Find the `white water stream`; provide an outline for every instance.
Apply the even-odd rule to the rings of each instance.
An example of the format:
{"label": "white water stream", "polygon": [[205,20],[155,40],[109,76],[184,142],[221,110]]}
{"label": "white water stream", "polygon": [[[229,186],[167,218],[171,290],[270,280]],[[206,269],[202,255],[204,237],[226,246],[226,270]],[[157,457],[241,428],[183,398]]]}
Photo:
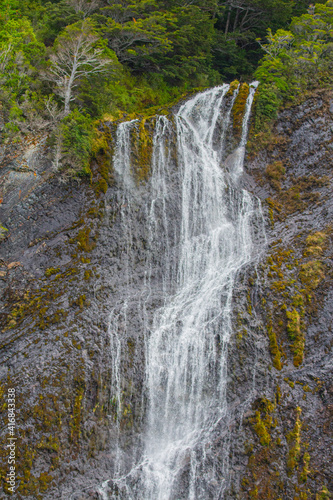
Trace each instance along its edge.
{"label": "white water stream", "polygon": [[[118,467],[114,481],[120,485],[126,485],[126,499],[166,500],[222,498],[227,481],[213,470],[205,471],[205,449],[209,447],[217,427],[228,423],[227,386],[227,360],[228,344],[232,331],[232,301],[234,285],[240,270],[258,257],[258,243],[254,226],[261,226],[259,233],[264,231],[259,201],[239,186],[239,180],[242,174],[250,113],[257,83],[251,86],[246,106],[241,139],[232,150],[226,151],[226,144],[232,143],[227,134],[230,128],[232,97],[227,96],[229,86],[225,85],[200,93],[182,105],[176,116],[178,161],[181,184],[181,225],[179,229],[179,260],[175,276],[170,256],[171,250],[167,235],[173,222],[167,214],[168,179],[167,174],[170,161],[170,150],[165,147],[172,124],[164,117],[158,118],[155,131],[151,186],[153,199],[149,211],[150,241],[158,239],[155,206],[159,198],[164,232],[163,249],[165,262],[163,291],[165,305],[156,311],[146,342],[146,394],[148,402],[145,430],[142,440],[142,458],[129,474]],[[134,122],[119,125],[115,162],[116,171],[121,174],[126,188],[132,188],[129,153],[129,131]],[[115,318],[111,314],[109,331],[113,350],[113,369],[114,385],[120,396],[119,358],[121,354],[120,341],[116,337]],[[171,294],[168,284],[173,278],[175,291]],[[227,473],[227,451],[222,468]]]}

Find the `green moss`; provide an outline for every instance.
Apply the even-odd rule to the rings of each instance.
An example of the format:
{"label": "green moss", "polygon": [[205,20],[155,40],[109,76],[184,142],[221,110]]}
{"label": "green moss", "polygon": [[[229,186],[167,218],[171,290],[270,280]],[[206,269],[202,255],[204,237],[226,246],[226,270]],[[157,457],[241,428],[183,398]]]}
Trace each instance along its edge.
{"label": "green moss", "polygon": [[327,234],[324,232],[318,232],[311,234],[307,237],[306,242],[306,248],[304,252],[304,257],[312,256],[314,257],[319,256],[322,254],[324,249],[326,245],[327,238]]}
{"label": "green moss", "polygon": [[247,296],[247,310],[250,316],[251,314],[252,316],[252,309],[251,294],[250,290],[248,287]]}
{"label": "green moss", "polygon": [[292,351],[294,355],[293,363],[296,368],[303,362],[304,354],[305,341],[305,337],[301,330],[301,326],[300,315],[295,308],[291,311],[286,311],[287,321],[287,330],[289,338],[293,341],[292,347]]}
{"label": "green moss", "polygon": [[271,356],[273,361],[273,365],[277,370],[281,370],[282,369],[281,358],[281,354],[277,341],[275,332],[273,330],[272,322],[270,322],[268,326],[269,346]]}
{"label": "green moss", "polygon": [[78,247],[78,250],[81,251],[89,252],[93,250],[95,248],[96,244],[95,242],[90,241],[90,234],[91,230],[89,227],[85,227],[80,230],[79,231],[76,237],[69,240],[70,244],[74,244],[76,243]]}
{"label": "green moss", "polygon": [[253,497],[253,499],[257,499],[259,494],[258,491],[258,487],[256,486],[255,488],[249,491],[249,496],[252,500]]}
{"label": "green moss", "polygon": [[311,204],[319,201],[320,193],[314,191],[315,188],[320,188],[328,184],[329,180],[326,176],[319,178],[313,176],[304,176],[297,178],[291,178],[292,185],[289,189],[279,190],[278,199],[273,200],[275,205],[279,205],[280,211],[278,218],[284,221],[287,216],[297,211],[304,211]]}
{"label": "green moss", "polygon": [[83,415],[82,401],[85,391],[85,385],[84,381],[79,380],[76,382],[80,385],[76,389],[76,393],[74,401],[73,410],[71,417],[70,425],[71,429],[70,438],[72,442],[78,444],[81,436],[81,423]]}
{"label": "green moss", "polygon": [[293,389],[295,387],[295,383],[287,378],[286,376],[284,379],[284,381]]}
{"label": "green moss", "polygon": [[303,458],[303,469],[300,474],[299,481],[301,483],[306,483],[308,478],[308,476],[310,473],[309,464],[310,460],[310,456],[309,453],[305,452]]}
{"label": "green moss", "polygon": [[242,129],[243,121],[246,105],[247,100],[249,93],[249,86],[246,82],[240,85],[239,91],[234,103],[232,111],[233,115],[233,124],[234,132],[236,136],[240,136]]}
{"label": "green moss", "polygon": [[108,187],[108,185],[105,179],[101,178],[95,185],[94,189],[95,191],[96,196],[98,196],[102,193],[106,194]]}
{"label": "green moss", "polygon": [[131,155],[133,172],[138,184],[147,181],[150,173],[151,163],[153,148],[153,133],[155,122],[155,117],[143,117],[135,127],[133,127],[131,136],[132,148]]}
{"label": "green moss", "polygon": [[269,181],[269,182],[274,189],[280,190],[281,186],[280,182],[285,175],[286,170],[281,161],[277,161],[272,164],[269,164],[266,168],[265,174]]}
{"label": "green moss", "polygon": [[280,212],[281,211],[281,207],[279,203],[271,198],[268,198],[265,200],[269,208],[269,216],[272,226],[274,226],[274,221],[275,223],[274,216],[274,211]]}
{"label": "green moss", "polygon": [[274,404],[266,398],[262,398],[256,402],[255,405],[258,409],[255,413],[255,418],[253,422],[253,426],[255,431],[259,438],[260,442],[262,446],[268,446],[271,441],[271,437],[269,433],[269,430],[274,427],[273,418],[272,420],[271,414],[275,408]]}
{"label": "green moss", "polygon": [[26,292],[23,302],[15,303],[7,319],[7,325],[5,330],[19,326],[26,318],[30,318],[30,325],[35,319],[36,325],[43,329],[45,328],[46,318],[46,314],[49,308],[50,303],[55,301],[61,294],[61,292],[57,293],[53,287],[48,286],[39,289],[36,295],[33,295],[31,291]]}
{"label": "green moss", "polygon": [[85,294],[82,294],[74,300],[72,301],[71,305],[75,305],[77,306],[82,310],[84,309],[85,305],[88,305],[87,299]]}
{"label": "green moss", "polygon": [[51,267],[51,268],[46,269],[45,274],[46,277],[48,277],[52,275],[56,274],[60,272],[60,270],[61,269],[57,268],[56,269]]}
{"label": "green moss", "polygon": [[238,88],[240,84],[238,80],[234,80],[234,81],[230,83],[230,86],[228,91],[226,95],[231,97]]}
{"label": "green moss", "polygon": [[132,338],[131,338],[127,340],[127,344],[129,353],[130,365],[132,367],[134,359],[135,351],[135,340]]}
{"label": "green moss", "polygon": [[329,500],[333,497],[332,496],[328,490],[326,486],[323,486],[321,490],[317,495],[316,493],[316,500]]}
{"label": "green moss", "polygon": [[92,271],[90,270],[85,270],[84,275],[84,279],[86,280],[90,280],[90,279],[92,275]]}
{"label": "green moss", "polygon": [[47,473],[45,472],[46,473],[41,473],[39,477],[39,489],[41,493],[45,493],[48,488],[50,484],[53,480],[53,477]]}
{"label": "green moss", "polygon": [[261,418],[260,412],[256,410],[255,417],[255,423],[254,428],[260,440],[261,445],[266,446],[270,444],[271,438],[266,426]]}
{"label": "green moss", "polygon": [[301,412],[301,408],[297,406],[296,411],[296,415],[297,413],[294,429],[286,436],[289,448],[287,460],[288,473],[290,476],[298,464],[299,459],[301,450],[301,432],[302,424],[300,418]]}
{"label": "green moss", "polygon": [[316,289],[323,280],[324,280],[325,276],[323,268],[323,264],[319,261],[311,261],[301,266],[300,275],[301,282],[309,289],[312,290]]}
{"label": "green moss", "polygon": [[52,435],[47,437],[43,436],[41,441],[37,446],[38,449],[44,449],[58,452],[59,450],[59,442],[57,436],[52,436]]}

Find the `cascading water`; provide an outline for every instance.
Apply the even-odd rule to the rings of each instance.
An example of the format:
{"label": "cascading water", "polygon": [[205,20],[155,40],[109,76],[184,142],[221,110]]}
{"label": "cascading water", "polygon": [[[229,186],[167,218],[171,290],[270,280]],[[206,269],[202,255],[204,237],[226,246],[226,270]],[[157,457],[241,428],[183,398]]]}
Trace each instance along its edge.
{"label": "cascading water", "polygon": [[[157,310],[146,337],[146,387],[147,407],[145,431],[142,436],[142,457],[131,471],[119,471],[113,481],[124,487],[123,498],[148,500],[209,499],[222,498],[227,482],[227,452],[222,458],[225,477],[206,467],[206,452],[218,427],[227,429],[228,411],[226,391],[227,375],[227,348],[232,329],[232,298],[235,281],[240,270],[258,256],[258,233],[263,238],[264,231],[259,201],[239,186],[239,180],[243,167],[250,112],[256,87],[256,82],[250,86],[244,117],[241,139],[231,153],[227,136],[234,97],[228,95],[230,86],[224,85],[199,94],[182,105],[176,116],[178,162],[181,188],[181,221],[177,245],[178,260],[173,292],[168,284],[172,279],[172,251],[168,237],[170,221],[168,215],[168,164],[171,155],[165,144],[172,125],[164,116],[158,119],[155,131],[151,186],[153,200],[148,211],[150,241],[158,240],[157,224],[164,230],[163,252],[165,263],[163,293],[164,305]],[[118,136],[116,156],[117,170],[120,174],[120,162],[125,162],[123,169],[125,187],[131,186],[128,158],[129,142],[126,133],[132,125],[122,124]],[[111,334],[114,350],[113,375],[119,392],[119,370],[116,366],[120,356],[119,343]],[[114,317],[111,317],[110,332],[115,331]],[[156,207],[159,203],[161,217],[156,217]]]}

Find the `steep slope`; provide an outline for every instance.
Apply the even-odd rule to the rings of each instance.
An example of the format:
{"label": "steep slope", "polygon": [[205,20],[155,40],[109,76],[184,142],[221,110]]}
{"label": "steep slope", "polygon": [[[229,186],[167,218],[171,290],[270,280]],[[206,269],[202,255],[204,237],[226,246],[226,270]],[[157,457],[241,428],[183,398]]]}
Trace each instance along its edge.
{"label": "steep slope", "polygon": [[[171,126],[166,135],[169,168],[150,182],[150,162],[154,150],[153,131],[157,129],[156,119],[139,121],[131,137],[131,157],[135,172],[133,185],[124,184],[124,176],[110,160],[117,138],[114,125],[106,123],[102,129],[108,145],[96,155],[93,184],[61,183],[53,174],[48,150],[42,141],[3,159],[1,175],[1,219],[7,230],[1,243],[1,303],[2,311],[1,354],[2,406],[9,386],[17,389],[17,472],[20,479],[17,498],[70,498],[99,498],[102,483],[114,477],[115,464],[119,463],[119,449],[124,449],[122,459],[128,468],[138,460],[142,447],[138,438],[144,429],[144,412],[147,402],[141,391],[145,382],[144,363],[146,348],[141,331],[153,321],[154,312],[164,304],[164,290],[172,288],[177,251],[170,253],[170,282],[165,282],[163,254],[167,242],[173,247],[179,238],[180,199],[175,129]],[[276,125],[274,143],[254,158],[248,157],[241,184],[263,201],[268,245],[266,254],[255,267],[245,267],[239,275],[233,294],[233,330],[228,349],[227,397],[229,432],[224,435],[218,426],[213,436],[207,466],[207,475],[214,469],[222,476],[226,462],[230,471],[223,498],[329,498],[326,488],[332,493],[332,415],[333,401],[332,356],[331,215],[333,208],[330,198],[331,154],[333,133],[332,96],[327,92],[318,92],[300,106],[281,112]],[[149,212],[153,193],[159,194],[155,213]],[[166,238],[152,239],[154,224]],[[6,450],[1,446],[2,470],[6,472]],[[109,325],[115,322],[121,335],[114,337]],[[107,484],[122,497],[127,498],[117,484]],[[162,196],[164,175],[168,178],[167,197]],[[1,443],[6,443],[6,428],[2,425]],[[163,199],[167,205],[169,220],[164,219]],[[115,364],[116,353],[121,353],[119,364]],[[235,135],[239,119],[234,115]],[[221,458],[227,448],[227,460]]]}

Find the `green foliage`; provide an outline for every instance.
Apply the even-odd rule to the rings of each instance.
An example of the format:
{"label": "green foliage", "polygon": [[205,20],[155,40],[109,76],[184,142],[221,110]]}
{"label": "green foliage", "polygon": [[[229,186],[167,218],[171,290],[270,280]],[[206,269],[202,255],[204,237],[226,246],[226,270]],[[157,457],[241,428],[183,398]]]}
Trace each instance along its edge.
{"label": "green foliage", "polygon": [[316,256],[320,256],[323,252],[324,247],[326,246],[327,238],[327,234],[324,232],[317,232],[312,234],[311,234],[307,237],[306,242],[306,248],[304,252],[304,256],[311,256],[315,257]]}
{"label": "green foliage", "polygon": [[3,24],[0,33],[0,79],[2,87],[9,89],[12,97],[18,97],[23,95],[28,89],[33,87],[33,78],[36,74],[36,66],[43,57],[45,50],[44,46],[38,42],[30,22],[26,19],[10,19]]}
{"label": "green foliage", "polygon": [[43,5],[43,9],[41,9],[39,14],[40,20],[38,24],[37,32],[40,39],[48,46],[52,45],[57,37],[67,26],[72,24],[79,20],[79,16],[75,12],[66,0],[62,0],[55,3],[51,2],[47,2]]}
{"label": "green foliage", "polygon": [[93,124],[89,115],[84,115],[76,109],[61,121],[58,132],[60,134],[61,144],[61,160],[63,168],[72,173],[79,173],[79,175],[90,175],[90,158],[94,135]]}
{"label": "green foliage", "polygon": [[214,77],[211,68],[211,51],[214,35],[214,21],[209,14],[196,5],[191,5],[179,7],[174,6],[169,10],[162,9],[158,3],[150,0],[146,0],[128,5],[127,3],[112,5],[102,10],[105,16],[98,15],[94,16],[100,24],[103,35],[108,39],[109,47],[115,51],[120,62],[127,65],[136,74],[142,74],[148,72],[161,73],[170,83],[177,84],[191,78],[197,80],[198,74],[202,73],[207,81]]}
{"label": "green foliage", "polygon": [[266,122],[272,121],[277,118],[277,113],[282,101],[281,97],[279,95],[277,87],[274,83],[263,83],[259,88],[257,92],[256,104],[255,123],[255,131],[258,132],[262,130]]}
{"label": "green foliage", "polygon": [[225,78],[230,79],[240,75],[243,78],[249,78],[252,74],[257,66],[259,60],[263,54],[262,50],[255,39],[264,37],[268,28],[275,30],[287,26],[291,19],[293,3],[286,0],[239,0],[236,2],[232,0],[224,0],[219,3],[219,8],[216,12],[216,37],[214,47],[214,65]]}
{"label": "green foliage", "polygon": [[[293,101],[307,89],[322,82],[330,83],[333,66],[332,49],[332,37],[333,1],[319,2],[314,8],[309,0],[236,0],[195,0],[185,3],[181,0],[112,0],[96,2],[93,8],[71,0],[0,0],[0,107],[5,125],[1,137],[19,141],[25,134],[44,130],[54,135],[57,144],[55,163],[74,175],[88,173],[93,121],[104,116],[120,118],[124,113],[149,113],[173,102],[190,89],[218,84],[223,79],[251,79],[254,73],[261,83],[256,96],[256,111],[253,129],[256,137],[270,137],[269,123],[276,118],[279,107],[286,101]],[[64,73],[63,56],[82,33],[91,44],[87,54],[97,56],[82,66],[73,80],[69,71]],[[243,111],[241,99],[246,87],[242,85],[234,117],[235,130],[239,126]],[[107,59],[110,63],[107,68],[100,62]],[[73,109],[72,113],[67,118],[63,116]],[[100,190],[105,191],[104,183]]]}
{"label": "green foliage", "polygon": [[329,84],[332,80],[331,75],[333,67],[333,34],[332,30],[333,14],[333,2],[330,0],[323,4],[318,3],[314,6],[310,7],[308,13],[294,18],[288,30],[278,29],[274,35],[271,29],[267,30],[267,43],[261,45],[266,54],[255,73],[256,78],[262,83],[257,104],[255,129],[259,130],[264,124],[274,119],[277,111],[282,102],[294,101],[307,90],[323,83]]}
{"label": "green foliage", "polygon": [[215,30],[213,49],[213,67],[221,74],[223,79],[229,80],[241,76],[246,79],[250,80],[259,60],[261,56],[261,52],[258,48],[255,40],[256,36],[254,32],[246,32],[241,35],[238,33],[230,33],[226,39],[224,31]]}

